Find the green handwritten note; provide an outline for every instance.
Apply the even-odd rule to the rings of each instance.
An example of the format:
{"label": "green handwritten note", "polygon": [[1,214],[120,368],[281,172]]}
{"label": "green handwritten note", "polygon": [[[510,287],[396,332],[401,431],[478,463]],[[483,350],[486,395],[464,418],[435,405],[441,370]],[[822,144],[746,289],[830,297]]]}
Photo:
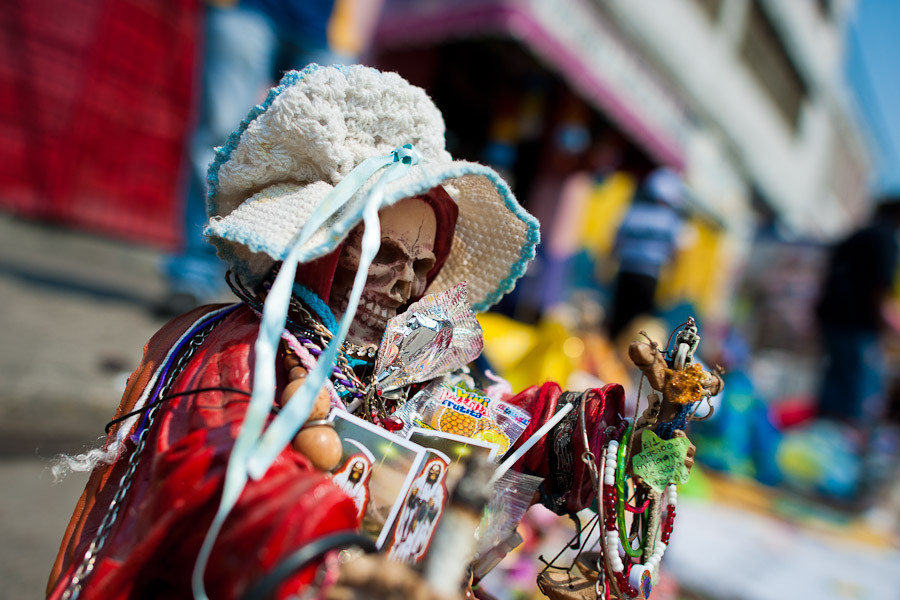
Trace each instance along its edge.
{"label": "green handwritten note", "polygon": [[643,429],[641,440],[642,451],[632,458],[633,473],[642,479],[645,484],[658,492],[662,492],[669,483],[683,484],[689,480],[689,471],[684,462],[691,442],[686,438],[675,438],[664,441],[648,429]]}

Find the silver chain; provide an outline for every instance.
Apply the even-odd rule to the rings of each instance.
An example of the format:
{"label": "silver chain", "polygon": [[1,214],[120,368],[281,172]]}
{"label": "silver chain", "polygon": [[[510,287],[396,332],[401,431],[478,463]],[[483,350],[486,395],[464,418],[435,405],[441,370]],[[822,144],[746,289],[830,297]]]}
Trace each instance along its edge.
{"label": "silver chain", "polygon": [[[147,414],[147,423],[139,435],[136,446],[129,459],[127,469],[119,481],[118,488],[97,531],[78,568],[75,572],[62,596],[62,600],[76,600],[80,597],[83,583],[95,568],[99,554],[105,545],[112,527],[116,521],[126,495],[129,490],[146,443],[147,436],[161,405],[157,403]],[[190,358],[203,342],[212,330],[221,320],[217,319],[195,334],[169,374],[158,395],[157,400],[165,397],[174,381],[186,365]]]}
{"label": "silver chain", "polygon": [[[364,392],[366,387],[354,372],[347,359],[347,353],[354,354],[360,357],[368,356],[374,358],[378,348],[365,348],[351,344],[345,340],[336,356],[336,364],[346,379],[352,383],[359,392]],[[298,299],[293,296],[290,299],[290,307],[300,314],[302,319],[301,325],[308,330],[310,334],[319,338],[321,347],[317,346],[318,350],[324,350],[333,338],[334,334],[315,318]],[[346,389],[343,385],[338,384],[341,388]]]}

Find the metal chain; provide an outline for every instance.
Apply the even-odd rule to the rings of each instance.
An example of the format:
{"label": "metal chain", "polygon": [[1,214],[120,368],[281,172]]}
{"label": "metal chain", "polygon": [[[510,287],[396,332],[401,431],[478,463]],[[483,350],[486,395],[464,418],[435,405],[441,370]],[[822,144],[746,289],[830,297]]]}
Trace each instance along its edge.
{"label": "metal chain", "polygon": [[[118,488],[92,541],[62,596],[62,600],[77,600],[80,596],[84,582],[94,569],[99,555],[105,545],[112,527],[116,521],[126,495],[129,490],[145,446],[148,434],[161,405],[157,404],[148,412],[146,425],[140,433],[136,446],[129,459],[127,469],[119,481]],[[217,319],[195,334],[167,377],[157,397],[161,398],[165,397],[174,381],[185,367],[188,361],[221,319]]]}
{"label": "metal chain", "polygon": [[[359,352],[364,349],[345,341],[337,354],[333,371],[329,376],[336,392],[344,399],[348,394],[354,398],[343,400],[348,407],[361,405],[370,385],[364,383],[349,364],[347,354],[355,354],[361,358],[365,357],[374,358],[377,348],[364,348],[365,352]],[[296,336],[298,341],[318,359],[324,349],[333,338],[333,334],[307,309],[299,299],[292,295],[290,299],[290,309],[285,324],[286,329]],[[240,280],[229,271],[226,274],[226,281],[232,290],[251,310],[261,315],[264,308],[263,302],[253,293],[244,286]],[[292,315],[299,315],[299,320],[292,319]]]}
{"label": "metal chain", "polygon": [[[311,344],[320,354],[334,336],[303,304],[299,299],[292,295],[289,301],[294,314],[300,315],[300,322],[293,320],[289,314],[286,320],[286,328],[296,335],[309,336]],[[350,392],[359,399],[365,391],[366,386],[356,374],[348,362],[347,355],[355,355],[362,359],[367,357],[371,359],[375,358],[377,351],[377,347],[361,347],[344,340],[336,358],[336,366],[345,381],[350,382],[351,386],[346,386],[332,378],[335,387],[338,392]],[[262,301],[246,288],[240,280],[229,271],[226,274],[226,282],[235,294],[248,306],[257,313],[262,314],[264,306]]]}
{"label": "metal chain", "polygon": [[[319,350],[325,349],[335,335],[330,331],[311,314],[301,302],[292,296],[290,300],[290,306],[302,317],[301,326],[307,329],[308,333],[319,338]],[[361,357],[365,355],[352,351],[363,348],[344,341],[336,357],[336,362],[341,372],[358,390],[363,391],[366,387],[357,376],[348,362],[347,353],[356,354]],[[366,348],[365,356],[374,357]]]}
{"label": "metal chain", "polygon": [[[606,570],[603,561],[603,554],[598,552],[595,562],[595,568],[598,574],[597,580],[595,582],[595,600],[602,600],[606,589]],[[601,538],[602,540],[603,531],[601,528]]]}

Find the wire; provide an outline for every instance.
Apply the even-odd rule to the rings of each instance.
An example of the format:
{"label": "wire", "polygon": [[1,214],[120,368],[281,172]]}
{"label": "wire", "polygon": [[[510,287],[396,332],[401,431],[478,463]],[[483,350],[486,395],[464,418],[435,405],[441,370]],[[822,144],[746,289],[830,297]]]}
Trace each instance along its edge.
{"label": "wire", "polygon": [[173,398],[189,395],[213,391],[224,391],[242,394],[248,396],[252,395],[250,391],[235,388],[220,386],[215,387],[210,387],[200,388],[174,393],[168,394],[153,402],[139,409],[127,413],[108,422],[105,427],[105,433],[108,434],[111,428],[116,424],[138,414],[145,412],[162,403]]}

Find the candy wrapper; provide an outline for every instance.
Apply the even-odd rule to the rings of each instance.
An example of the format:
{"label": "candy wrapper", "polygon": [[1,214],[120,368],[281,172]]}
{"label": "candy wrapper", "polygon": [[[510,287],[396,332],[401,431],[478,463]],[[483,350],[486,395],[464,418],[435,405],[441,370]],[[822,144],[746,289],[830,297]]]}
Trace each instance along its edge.
{"label": "candy wrapper", "polygon": [[466,282],[462,282],[444,292],[424,297],[411,305],[405,312],[389,320],[375,364],[375,385],[380,392],[386,392],[411,384],[430,380],[441,374],[460,368],[476,358],[483,349],[482,330],[468,303]]}
{"label": "candy wrapper", "polygon": [[514,532],[516,528],[530,506],[535,493],[542,482],[543,478],[509,470],[494,482],[490,501],[486,509],[477,533],[478,544],[477,549],[477,559],[481,557]]}
{"label": "candy wrapper", "polygon": [[404,427],[400,435],[406,435],[415,427],[431,429],[495,444],[499,447],[498,457],[503,455],[527,427],[531,419],[530,415],[521,409],[501,401],[493,401],[489,397],[459,384],[466,379],[454,374],[432,382],[411,398],[396,411],[395,415],[403,421]]}

